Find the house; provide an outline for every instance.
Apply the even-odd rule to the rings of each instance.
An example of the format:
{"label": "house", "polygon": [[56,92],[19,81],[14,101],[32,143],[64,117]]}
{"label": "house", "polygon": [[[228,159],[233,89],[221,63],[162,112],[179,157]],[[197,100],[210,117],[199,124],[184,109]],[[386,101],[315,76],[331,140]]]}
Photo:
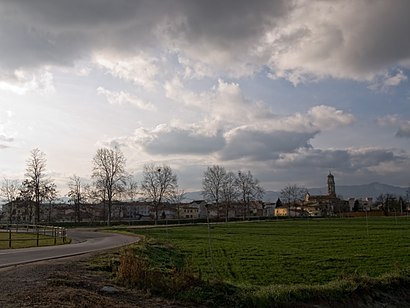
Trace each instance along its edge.
{"label": "house", "polygon": [[140,201],[133,201],[131,202],[117,202],[113,203],[113,208],[112,212],[113,214],[113,218],[119,219],[134,220],[139,220],[150,219],[152,214],[152,206],[150,202]]}
{"label": "house", "polygon": [[191,202],[187,205],[193,208],[197,208],[198,210],[198,218],[202,219],[206,219],[208,216],[208,205],[206,201],[204,200],[195,200]]}
{"label": "house", "polygon": [[276,203],[266,203],[264,206],[262,215],[265,217],[277,216],[275,214]]}
{"label": "house", "polygon": [[[158,207],[159,216],[159,219],[165,220],[168,219],[176,219],[177,217],[177,211],[176,207],[167,203],[163,204]],[[155,211],[151,212],[154,213],[154,212]]]}
{"label": "house", "polygon": [[289,215],[289,210],[288,208],[284,206],[279,206],[281,207],[276,207],[274,211],[274,215],[278,217],[290,216]]}
{"label": "house", "polygon": [[180,205],[178,211],[179,218],[184,219],[198,219],[199,217],[199,208],[198,206],[194,206],[190,204],[183,204],[185,205]]}

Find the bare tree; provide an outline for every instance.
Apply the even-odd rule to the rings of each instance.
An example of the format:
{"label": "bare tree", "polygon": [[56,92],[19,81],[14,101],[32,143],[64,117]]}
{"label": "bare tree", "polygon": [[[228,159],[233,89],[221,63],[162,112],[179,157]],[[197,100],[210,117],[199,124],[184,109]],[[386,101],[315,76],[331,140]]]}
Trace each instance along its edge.
{"label": "bare tree", "polygon": [[44,197],[44,201],[48,201],[49,208],[48,211],[48,222],[50,223],[52,219],[52,208],[53,200],[54,202],[57,198],[58,193],[56,184],[54,183],[49,183],[49,185],[46,185],[44,189],[45,189]]}
{"label": "bare tree", "polygon": [[223,191],[223,187],[227,173],[225,168],[221,166],[217,165],[213,165],[212,167],[208,167],[206,171],[204,172],[204,176],[202,182],[202,194],[205,200],[209,202],[210,201],[215,203],[217,209],[221,200]]}
{"label": "bare tree", "polygon": [[84,213],[84,215],[90,219],[91,221],[95,221],[97,217],[97,213],[96,207],[98,203],[101,203],[101,201],[106,199],[103,198],[104,194],[93,185],[88,183],[87,183],[83,185],[83,202],[85,203],[83,207]]}
{"label": "bare tree", "polygon": [[43,201],[48,199],[52,194],[56,192],[56,187],[52,180],[47,177],[46,170],[46,163],[47,161],[44,153],[37,148],[30,151],[30,157],[27,161],[26,170],[25,176],[27,177],[25,181],[23,181],[22,188],[22,195],[24,195],[26,199],[28,199],[34,202],[35,209],[34,210],[34,223],[39,223],[40,219],[40,206]]}
{"label": "bare tree", "polygon": [[288,211],[290,215],[290,207],[291,205],[295,206],[296,203],[303,200],[307,192],[307,189],[296,184],[289,184],[281,190],[280,195],[282,199],[288,207]]}
{"label": "bare tree", "polygon": [[157,166],[153,164],[145,164],[143,171],[143,179],[141,184],[141,188],[142,192],[146,199],[152,202],[154,207],[155,213],[155,222],[159,221],[158,220],[158,213],[159,207],[164,200],[171,200],[176,191],[178,187],[177,180],[177,176],[173,172],[171,167],[167,165]]}
{"label": "bare tree", "polygon": [[139,193],[140,193],[138,189],[139,189],[137,181],[136,181],[131,178],[129,178],[128,182],[127,180],[126,190],[126,194],[127,198],[131,201],[135,201],[136,200]]}
{"label": "bare tree", "polygon": [[75,219],[76,223],[81,221],[81,206],[83,202],[84,202],[86,198],[83,185],[80,177],[74,174],[70,179],[68,183],[68,187],[69,189],[68,193],[68,197],[70,197],[74,205]]}
{"label": "bare tree", "polygon": [[112,203],[114,197],[123,191],[126,183],[127,175],[125,170],[126,160],[122,152],[117,148],[113,149],[103,148],[99,148],[93,159],[93,170],[92,177],[95,181],[95,186],[102,194],[102,199],[105,205],[105,200],[108,206],[107,221],[107,225],[111,225]]}
{"label": "bare tree", "polygon": [[236,180],[236,185],[238,188],[243,204],[243,217],[245,220],[248,214],[249,217],[249,210],[250,202],[255,200],[259,200],[263,198],[264,193],[264,189],[259,185],[258,179],[254,178],[251,172],[249,171],[246,173],[239,171],[238,176]]}
{"label": "bare tree", "polygon": [[232,172],[228,172],[224,178],[222,188],[222,200],[225,206],[225,221],[228,222],[229,218],[229,210],[231,207],[233,202],[238,199],[238,198],[240,194],[238,188],[236,184],[237,179],[234,173]]}
{"label": "bare tree", "polygon": [[177,211],[177,218],[179,221],[180,217],[180,206],[185,197],[186,194],[184,190],[176,189],[175,189],[171,196],[170,201],[172,203],[176,205]]}
{"label": "bare tree", "polygon": [[17,198],[19,196],[20,188],[17,180],[13,180],[5,178],[4,177],[2,184],[0,188],[0,196],[2,197],[3,201],[7,202],[8,212],[9,218],[9,222],[12,223],[13,207],[13,203]]}

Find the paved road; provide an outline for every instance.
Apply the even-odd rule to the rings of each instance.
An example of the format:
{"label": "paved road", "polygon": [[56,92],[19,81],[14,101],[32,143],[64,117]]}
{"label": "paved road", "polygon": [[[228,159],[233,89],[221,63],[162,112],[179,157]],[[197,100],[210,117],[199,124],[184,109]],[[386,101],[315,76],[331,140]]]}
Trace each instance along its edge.
{"label": "paved road", "polygon": [[72,244],[56,246],[39,247],[16,249],[0,250],[0,268],[21,264],[34,262],[43,260],[59,258],[83,254],[91,252],[100,251],[122,246],[139,241],[138,237],[98,232],[74,230],[68,230],[68,235],[72,240]]}

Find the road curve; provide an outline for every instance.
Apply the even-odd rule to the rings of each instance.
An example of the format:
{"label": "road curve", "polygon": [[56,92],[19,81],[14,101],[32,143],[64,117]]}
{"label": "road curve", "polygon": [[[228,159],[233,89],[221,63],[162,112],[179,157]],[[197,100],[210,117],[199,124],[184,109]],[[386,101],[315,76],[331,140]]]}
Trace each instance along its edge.
{"label": "road curve", "polygon": [[130,236],[118,234],[78,230],[68,230],[68,237],[72,239],[72,244],[55,246],[37,247],[16,249],[0,250],[0,268],[46,260],[66,257],[84,254],[92,252],[101,251],[122,246],[136,242],[140,239],[135,236]]}

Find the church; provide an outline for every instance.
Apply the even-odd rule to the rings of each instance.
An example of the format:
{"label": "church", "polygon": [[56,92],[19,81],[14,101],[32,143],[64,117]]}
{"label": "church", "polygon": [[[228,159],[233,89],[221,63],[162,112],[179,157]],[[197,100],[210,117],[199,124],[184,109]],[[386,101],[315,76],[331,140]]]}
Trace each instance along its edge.
{"label": "church", "polygon": [[348,202],[341,199],[336,196],[336,188],[334,176],[333,176],[330,171],[327,177],[327,195],[311,195],[307,192],[304,199],[302,203],[304,209],[308,214],[310,216],[334,216],[338,214],[349,210]]}

